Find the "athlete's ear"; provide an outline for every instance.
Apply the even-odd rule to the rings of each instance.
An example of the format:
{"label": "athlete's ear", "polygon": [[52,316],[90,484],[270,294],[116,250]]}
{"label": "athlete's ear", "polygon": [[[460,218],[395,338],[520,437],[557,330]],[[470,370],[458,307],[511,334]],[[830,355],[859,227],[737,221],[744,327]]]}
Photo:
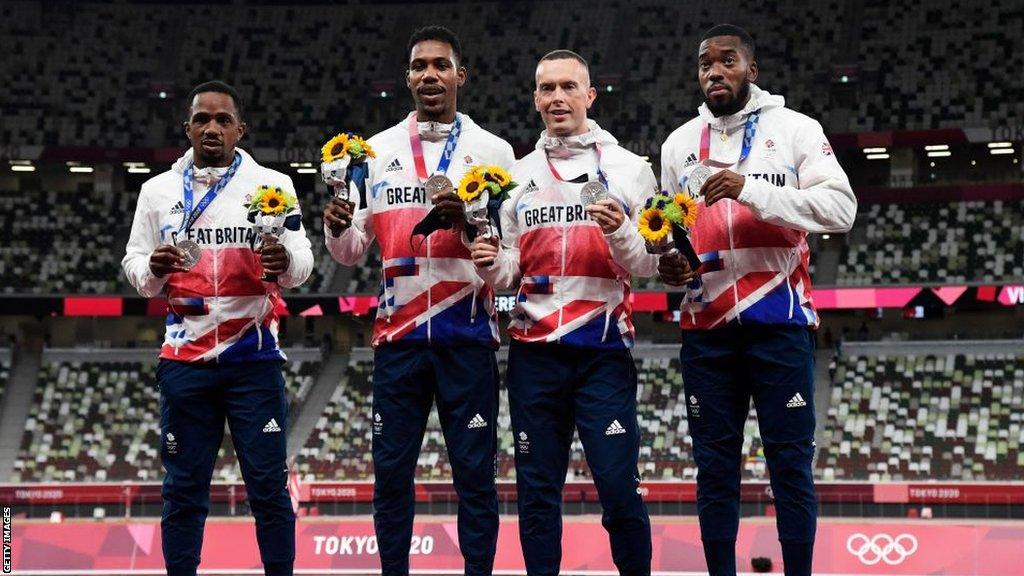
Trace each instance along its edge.
{"label": "athlete's ear", "polygon": [[747,79],[751,82],[756,82],[758,75],[758,65],[756,60],[752,60],[748,68],[747,75]]}
{"label": "athlete's ear", "polygon": [[589,110],[592,106],[596,98],[597,94],[596,89],[592,86],[590,86],[587,91],[587,109]]}
{"label": "athlete's ear", "polygon": [[412,71],[407,68],[405,72],[406,85],[410,90],[412,89],[411,80],[411,72]]}
{"label": "athlete's ear", "polygon": [[462,87],[465,83],[468,78],[468,73],[467,69],[463,66],[459,66],[457,72],[457,77],[458,81],[457,83],[458,87]]}
{"label": "athlete's ear", "polygon": [[247,132],[247,124],[244,122],[238,122],[238,139],[240,140],[244,137]]}

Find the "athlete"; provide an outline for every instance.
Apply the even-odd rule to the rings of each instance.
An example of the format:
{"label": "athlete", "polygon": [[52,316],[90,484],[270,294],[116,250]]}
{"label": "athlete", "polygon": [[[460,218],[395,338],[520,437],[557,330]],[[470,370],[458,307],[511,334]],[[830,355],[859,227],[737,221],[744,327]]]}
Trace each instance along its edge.
{"label": "athlete", "polygon": [[[308,278],[314,261],[304,230],[283,232],[279,242],[261,244],[247,218],[247,198],[261,185],[277,186],[294,195],[290,177],[262,166],[236,145],[246,132],[239,95],[230,85],[215,81],[199,85],[188,95],[189,115],[183,126],[192,147],[168,171],[149,179],[142,187],[123,264],[126,276],[142,297],[167,296],[169,311],[157,373],[161,412],[161,455],[166,474],[163,481],[162,545],[168,576],[193,576],[199,564],[212,474],[227,419],[256,525],[256,537],[267,576],[291,575],[295,554],[294,515],[286,484],[286,433],[288,409],[281,366],[286,357],[279,347],[277,308],[282,305],[280,289],[298,286]],[[261,281],[263,272],[276,277],[276,281]]]}
{"label": "athlete", "polygon": [[603,509],[602,522],[609,534],[613,559],[621,574],[650,574],[652,550],[648,513],[640,494],[638,466],[640,434],[636,412],[637,374],[630,352],[634,337],[630,299],[630,274],[654,275],[658,259],[648,254],[635,225],[625,214],[636,214],[644,200],[658,189],[648,162],[618,146],[616,139],[586,116],[596,96],[585,59],[572,51],[556,50],[543,57],[536,68],[535,105],[546,127],[534,151],[513,165],[512,176],[518,185],[501,207],[502,242],[479,239],[471,246],[480,277],[498,289],[520,284],[512,321],[507,383],[516,448],[515,456],[520,538],[529,575],[558,575],[561,557],[561,503],[574,427],[579,433]]}
{"label": "athlete", "polygon": [[[515,159],[511,146],[457,110],[457,93],[467,79],[459,39],[447,28],[432,26],[416,31],[409,40],[407,81],[416,109],[396,125],[368,139],[377,157],[371,160],[364,190],[355,203],[333,198],[324,211],[327,247],[335,260],[346,265],[357,265],[375,239],[382,253],[380,299],[372,340],[374,348],[373,403],[374,520],[383,574],[408,574],[415,502],[413,478],[430,408],[436,402],[459,502],[458,535],[467,575],[491,574],[498,532],[498,507],[495,480],[498,374],[494,351],[499,344],[493,290],[478,277],[463,239],[465,220],[463,204],[453,190],[468,169],[480,163],[508,168]],[[434,220],[443,228],[426,234],[417,225]]]}
{"label": "athlete", "polygon": [[706,560],[711,575],[736,574],[735,542],[738,528],[743,427],[753,397],[771,481],[786,575],[810,575],[817,511],[812,475],[815,430],[813,331],[820,322],[812,301],[807,233],[847,232],[853,224],[857,203],[848,180],[818,122],[785,106],[784,98],[759,88],[754,41],[748,33],[733,25],[717,25],[704,34],[698,50],[698,78],[704,99],[696,117],[673,132],[662,147],[662,185],[673,192],[699,195],[704,203],[692,232],[693,245],[702,263],[696,272],[678,255],[661,256],[659,272],[668,285],[687,286],[681,310],[682,338],[681,359],[690,428],[698,472],[698,512]]}

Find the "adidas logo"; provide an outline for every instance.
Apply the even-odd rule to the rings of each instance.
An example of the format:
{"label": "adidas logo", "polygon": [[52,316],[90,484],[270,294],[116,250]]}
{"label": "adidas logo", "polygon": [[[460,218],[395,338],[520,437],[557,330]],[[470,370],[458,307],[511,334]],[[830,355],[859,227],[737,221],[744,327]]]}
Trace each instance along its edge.
{"label": "adidas logo", "polygon": [[268,433],[281,432],[281,429],[274,418],[273,418],[264,426],[263,431],[264,433]]}
{"label": "adidas logo", "polygon": [[691,395],[689,399],[691,404],[693,405],[697,405],[698,401],[695,395]]}
{"label": "adidas logo", "polygon": [[169,213],[171,215],[180,214],[184,214],[184,209],[182,201],[178,201],[171,209]]}
{"label": "adidas logo", "polygon": [[695,154],[694,153],[690,153],[688,157],[686,159],[684,163],[684,168],[689,167],[697,163],[697,159]]}
{"label": "adidas logo", "polygon": [[805,401],[802,397],[800,393],[796,393],[788,402],[786,405],[787,408],[792,408],[803,407],[807,405]]}
{"label": "adidas logo", "polygon": [[626,429],[615,419],[609,426],[606,430],[605,434],[608,436],[620,434],[626,434]]}
{"label": "adidas logo", "polygon": [[401,164],[398,158],[395,158],[392,162],[388,164],[384,171],[386,173],[399,171],[403,170]]}
{"label": "adidas logo", "polygon": [[539,189],[533,180],[527,183],[527,184],[523,190],[523,194],[528,194],[533,192],[537,192]]}
{"label": "adidas logo", "polygon": [[473,418],[468,425],[468,429],[473,429],[486,427],[487,425],[486,421],[482,418],[480,414],[476,414]]}

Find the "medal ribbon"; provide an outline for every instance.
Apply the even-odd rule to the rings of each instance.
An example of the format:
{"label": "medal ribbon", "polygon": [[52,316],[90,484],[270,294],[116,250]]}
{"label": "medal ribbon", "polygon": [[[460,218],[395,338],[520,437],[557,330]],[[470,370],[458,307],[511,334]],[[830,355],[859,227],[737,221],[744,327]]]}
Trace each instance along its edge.
{"label": "medal ribbon", "polygon": [[[412,112],[408,118],[408,126],[410,142],[414,158],[414,162],[418,179],[422,184],[428,177],[424,159],[423,148],[416,119],[416,112]],[[436,169],[434,173],[446,174],[456,147],[461,131],[461,119],[457,113],[451,132],[447,139]]]}
{"label": "medal ribbon", "polygon": [[[734,164],[737,165],[748,157],[752,147],[752,142],[756,133],[756,129],[760,114],[759,110],[750,113],[745,124],[743,140],[740,157]],[[709,159],[710,151],[710,124],[705,123],[702,129],[700,143],[699,156],[699,161],[703,163],[704,161]]]}
{"label": "medal ribbon", "polygon": [[[595,142],[595,148],[597,156],[597,174],[599,180],[606,190],[609,189],[608,181],[603,171],[600,166],[601,164],[601,145]],[[560,174],[554,166],[549,157],[545,154],[548,166],[554,178],[560,182],[565,182],[565,180]]]}
{"label": "medal ribbon", "polygon": [[242,159],[241,155],[236,152],[233,162],[222,178],[210,189],[193,209],[193,182],[194,162],[189,165],[183,173],[183,212],[186,216],[183,219],[178,231],[187,233],[199,217],[231,180],[237,171]]}

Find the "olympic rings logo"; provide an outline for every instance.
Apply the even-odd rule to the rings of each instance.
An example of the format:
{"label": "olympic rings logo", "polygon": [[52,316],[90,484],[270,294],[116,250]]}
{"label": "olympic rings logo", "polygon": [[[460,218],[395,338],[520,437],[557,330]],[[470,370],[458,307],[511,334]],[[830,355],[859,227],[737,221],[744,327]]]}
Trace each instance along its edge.
{"label": "olympic rings logo", "polygon": [[855,533],[848,538],[846,545],[848,552],[855,556],[865,565],[871,566],[883,562],[891,566],[899,565],[918,550],[918,541],[913,535],[904,533],[894,537],[884,533],[870,537],[861,533]]}

